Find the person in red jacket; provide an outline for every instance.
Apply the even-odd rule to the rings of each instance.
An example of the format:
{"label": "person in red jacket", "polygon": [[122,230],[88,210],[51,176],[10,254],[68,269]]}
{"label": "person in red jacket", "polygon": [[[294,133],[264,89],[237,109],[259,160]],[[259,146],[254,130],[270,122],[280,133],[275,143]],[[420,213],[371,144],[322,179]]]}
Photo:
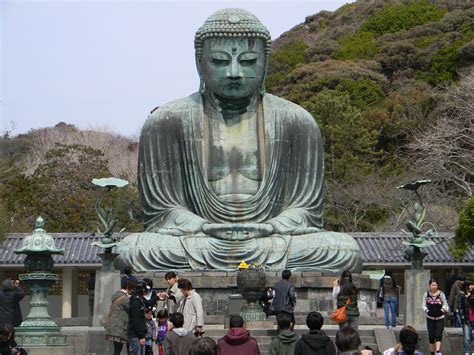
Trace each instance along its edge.
{"label": "person in red jacket", "polygon": [[229,325],[229,331],[225,336],[218,340],[217,347],[217,355],[260,355],[260,351],[256,339],[250,336],[249,331],[244,326],[244,322],[241,316],[237,315],[231,315]]}

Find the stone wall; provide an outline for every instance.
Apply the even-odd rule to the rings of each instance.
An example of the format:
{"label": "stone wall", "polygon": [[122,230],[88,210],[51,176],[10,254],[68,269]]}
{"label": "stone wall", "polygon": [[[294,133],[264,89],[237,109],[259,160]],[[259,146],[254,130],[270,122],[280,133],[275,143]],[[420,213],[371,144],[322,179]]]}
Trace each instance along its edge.
{"label": "stone wall", "polygon": [[[236,271],[230,272],[208,271],[179,272],[177,277],[190,279],[193,286],[203,299],[204,309],[208,318],[212,320],[213,316],[224,316],[228,314],[229,308],[229,296],[239,294],[236,283]],[[334,310],[332,295],[333,280],[339,278],[339,274],[316,272],[293,272],[290,281],[295,285],[297,292],[297,304],[294,314],[303,316],[311,311],[318,311],[326,316]],[[379,280],[371,280],[368,275],[353,274],[353,280],[359,291],[359,308],[361,316],[369,318],[376,317],[376,295],[379,284]],[[164,277],[164,271],[154,273],[141,273],[136,276],[140,278],[149,278],[153,280],[155,288],[163,288],[167,287]],[[266,272],[267,280],[267,286],[271,286],[281,279],[280,273],[272,272]]]}

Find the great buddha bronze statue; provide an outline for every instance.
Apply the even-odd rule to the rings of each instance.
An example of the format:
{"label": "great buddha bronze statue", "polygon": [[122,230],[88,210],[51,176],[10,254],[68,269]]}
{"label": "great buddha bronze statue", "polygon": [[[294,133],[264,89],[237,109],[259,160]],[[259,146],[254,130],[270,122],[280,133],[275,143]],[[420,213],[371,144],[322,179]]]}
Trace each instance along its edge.
{"label": "great buddha bronze statue", "polygon": [[252,262],[273,270],[279,270],[284,268],[339,271],[345,269],[360,271],[362,266],[359,247],[350,235],[323,231],[323,146],[320,130],[312,116],[298,105],[266,93],[264,86],[271,41],[269,32],[253,14],[241,9],[225,9],[212,14],[195,35],[196,63],[201,82],[199,92],[160,107],[151,114],[143,127],[140,140],[138,177],[146,229],[144,233],[128,235],[119,245],[120,263],[133,265],[136,270],[195,269],[234,270],[241,261]]}

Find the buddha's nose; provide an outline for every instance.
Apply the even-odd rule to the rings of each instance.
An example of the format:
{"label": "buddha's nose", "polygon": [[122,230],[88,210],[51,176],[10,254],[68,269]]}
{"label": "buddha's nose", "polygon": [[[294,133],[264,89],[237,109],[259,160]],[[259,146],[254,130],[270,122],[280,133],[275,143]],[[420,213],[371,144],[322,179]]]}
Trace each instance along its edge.
{"label": "buddha's nose", "polygon": [[231,66],[228,71],[227,76],[231,78],[240,78],[244,75],[242,75],[240,66],[237,60],[234,60],[231,62]]}

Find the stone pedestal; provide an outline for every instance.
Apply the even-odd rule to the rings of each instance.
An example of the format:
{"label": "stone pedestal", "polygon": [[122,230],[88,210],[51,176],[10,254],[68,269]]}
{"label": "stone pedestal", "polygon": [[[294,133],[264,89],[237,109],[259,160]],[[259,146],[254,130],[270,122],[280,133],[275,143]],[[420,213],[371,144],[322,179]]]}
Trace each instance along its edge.
{"label": "stone pedestal", "polygon": [[110,270],[102,271],[103,270],[96,272],[95,292],[94,299],[94,310],[93,319],[92,323],[94,327],[102,327],[106,318],[107,318],[110,308],[111,304],[111,300],[112,294],[120,289],[120,275],[119,271],[114,271]]}
{"label": "stone pedestal", "polygon": [[422,302],[424,293],[427,291],[430,278],[430,270],[422,270],[410,269],[405,271],[405,295],[406,299],[405,314],[405,325],[409,325],[413,326],[417,329],[426,329],[426,322],[425,315],[422,308]]}
{"label": "stone pedestal", "polygon": [[[178,278],[188,278],[202,298],[205,315],[205,322],[216,324],[223,324],[228,328],[228,315],[233,314],[239,314],[242,308],[246,303],[240,295],[237,286],[237,271],[231,272],[213,271],[178,272]],[[290,281],[295,285],[297,296],[297,304],[295,308],[295,316],[298,324],[305,324],[305,317],[311,311],[319,311],[326,317],[325,324],[333,324],[329,316],[334,309],[332,295],[333,281],[339,278],[339,274],[316,272],[293,272]],[[376,295],[380,280],[371,280],[368,275],[353,274],[353,280],[359,291],[358,305],[362,318],[376,318]],[[151,278],[154,282],[154,287],[166,289],[167,285],[164,278],[165,271],[154,273],[140,273],[135,276],[142,278]],[[266,273],[266,286],[272,286],[281,279],[281,272],[271,272]],[[275,318],[274,316],[267,319],[273,322]]]}
{"label": "stone pedestal", "polygon": [[64,346],[60,347],[25,347],[26,351],[27,349],[28,354],[39,355],[69,355],[74,353],[74,348],[71,346]]}

